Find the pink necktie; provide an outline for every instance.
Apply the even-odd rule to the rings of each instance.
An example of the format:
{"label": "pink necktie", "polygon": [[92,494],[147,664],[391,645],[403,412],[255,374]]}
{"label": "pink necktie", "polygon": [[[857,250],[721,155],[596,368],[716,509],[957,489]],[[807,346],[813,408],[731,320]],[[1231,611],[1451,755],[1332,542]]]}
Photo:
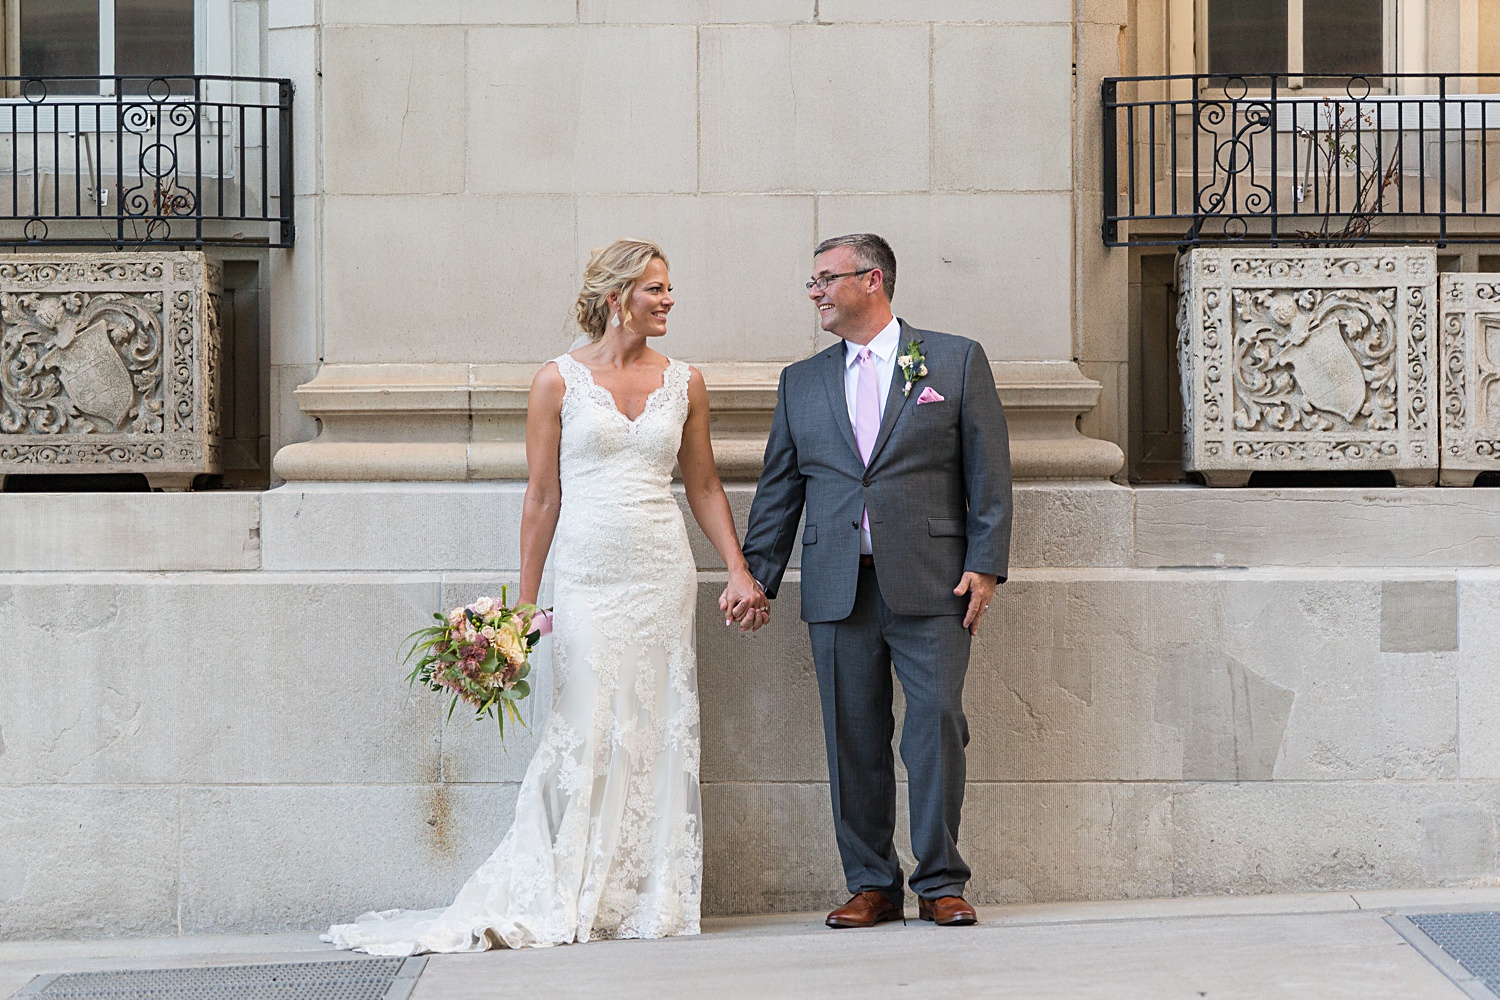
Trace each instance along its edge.
{"label": "pink necktie", "polygon": [[858,369],[856,393],[855,436],[862,460],[868,465],[880,424],[879,398],[874,360],[871,350],[867,346],[857,354]]}
{"label": "pink necktie", "polygon": [[[880,425],[879,394],[873,354],[866,346],[857,356],[858,369],[856,391],[855,424],[855,436],[862,460],[868,466]],[[862,527],[865,532],[869,532],[868,510],[863,513]]]}

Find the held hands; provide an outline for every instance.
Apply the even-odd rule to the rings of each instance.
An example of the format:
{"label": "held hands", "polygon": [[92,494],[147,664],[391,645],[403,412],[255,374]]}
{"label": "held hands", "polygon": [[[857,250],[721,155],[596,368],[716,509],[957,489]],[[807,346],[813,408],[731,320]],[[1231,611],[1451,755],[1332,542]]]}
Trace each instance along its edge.
{"label": "held hands", "polygon": [[719,600],[719,605],[725,616],[725,626],[738,623],[740,632],[756,631],[769,621],[769,602],[762,588],[747,572],[739,571],[730,574],[729,581]]}
{"label": "held hands", "polygon": [[977,635],[978,627],[988,608],[997,585],[997,579],[995,575],[972,572],[965,572],[953,593],[957,596],[969,595],[969,604],[963,622],[963,627],[969,631],[971,635]]}

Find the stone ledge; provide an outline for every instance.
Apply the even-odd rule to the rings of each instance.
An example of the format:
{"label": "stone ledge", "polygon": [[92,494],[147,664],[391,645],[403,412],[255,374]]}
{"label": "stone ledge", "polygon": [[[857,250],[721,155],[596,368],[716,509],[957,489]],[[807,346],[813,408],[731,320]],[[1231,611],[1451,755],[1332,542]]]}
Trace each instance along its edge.
{"label": "stone ledge", "polygon": [[[177,494],[7,494],[0,498],[0,573],[235,571],[514,571],[519,565],[517,530],[524,485],[518,482],[299,482],[268,491]],[[1500,492],[1483,489],[1209,489],[1191,486],[1128,488],[1097,480],[1017,483],[1011,564],[1015,573],[1099,569],[1155,571],[1247,568],[1249,573],[1369,567],[1402,571],[1448,571],[1500,565]],[[722,570],[722,564],[681,503],[697,563],[704,572]],[[754,491],[752,484],[729,482],[726,489],[738,527],[743,532]],[[493,531],[473,530],[480,523],[499,526]]]}
{"label": "stone ledge", "polygon": [[[329,570],[513,571],[519,567],[518,525],[524,485],[518,482],[432,483],[292,483],[263,494],[263,568],[280,571]],[[1096,480],[1083,482],[1021,483],[1015,489],[1016,520],[1011,561],[1016,566],[1128,566],[1133,562],[1132,490]],[[695,523],[678,486],[675,491],[700,570],[722,570],[723,563]],[[739,532],[743,536],[755,488],[750,484],[730,483],[725,487]],[[492,533],[476,532],[471,526],[481,523],[503,526]],[[790,566],[800,566],[800,547],[794,547]]]}
{"label": "stone ledge", "polygon": [[0,498],[0,572],[117,570],[132,571],[251,570],[260,568],[260,492],[206,492],[202,493],[111,493],[7,494]]}
{"label": "stone ledge", "polygon": [[[318,438],[284,447],[275,458],[275,473],[288,481],[418,481],[521,480],[525,478],[524,430],[526,401],[536,364],[326,365],[295,393],[300,407],[323,424]],[[1087,438],[1077,430],[1077,417],[1096,405],[1102,388],[1070,361],[1002,361],[991,364],[1009,423],[1014,476],[1019,480],[1107,479],[1123,466],[1123,454],[1114,443]],[[782,363],[702,363],[714,414],[713,436],[717,462],[724,479],[741,481],[758,477]]]}
{"label": "stone ledge", "polygon": [[262,503],[263,568],[277,571],[370,570],[459,571],[514,570],[519,567],[519,517],[525,485],[518,483],[356,483],[298,484],[280,487],[265,493]]}
{"label": "stone ledge", "polygon": [[1195,487],[1138,488],[1134,491],[1136,562],[1141,567],[1205,566],[1370,567],[1490,567],[1500,564],[1500,491],[1480,489],[1458,491],[1433,488],[1348,489],[1253,489],[1219,490]]}

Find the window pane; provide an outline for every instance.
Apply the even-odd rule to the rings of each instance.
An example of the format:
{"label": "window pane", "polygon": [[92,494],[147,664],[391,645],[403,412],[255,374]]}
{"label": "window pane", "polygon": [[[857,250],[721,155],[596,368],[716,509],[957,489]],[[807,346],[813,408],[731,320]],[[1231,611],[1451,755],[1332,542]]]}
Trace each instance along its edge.
{"label": "window pane", "polygon": [[[19,21],[21,76],[97,76],[99,72],[99,21],[98,0],[26,0],[20,6]],[[48,83],[49,93],[98,93],[98,83],[86,81]]]}
{"label": "window pane", "polygon": [[[146,92],[151,78],[165,76],[192,76],[194,69],[194,0],[116,0],[116,73],[122,76],[138,78],[122,81],[122,92],[138,94]],[[185,81],[174,81],[172,93],[192,94],[192,85]]]}
{"label": "window pane", "polygon": [[[1377,74],[1383,71],[1383,0],[1304,0],[1304,68],[1311,74]],[[1310,74],[1307,81],[1308,85],[1325,85],[1338,82]]]}
{"label": "window pane", "polygon": [[1285,72],[1287,68],[1288,8],[1286,0],[1208,0],[1208,19],[1209,71],[1213,73],[1237,73],[1261,75]]}

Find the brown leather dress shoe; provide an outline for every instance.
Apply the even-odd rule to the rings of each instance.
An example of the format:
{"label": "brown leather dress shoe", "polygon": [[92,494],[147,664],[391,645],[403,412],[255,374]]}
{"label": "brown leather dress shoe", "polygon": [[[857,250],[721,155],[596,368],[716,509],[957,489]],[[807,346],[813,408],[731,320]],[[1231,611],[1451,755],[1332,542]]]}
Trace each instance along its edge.
{"label": "brown leather dress shoe", "polygon": [[883,922],[900,919],[904,920],[904,912],[902,907],[894,903],[883,893],[876,891],[864,891],[854,895],[847,903],[831,912],[826,919],[827,926],[834,928],[860,928],[871,927]]}
{"label": "brown leather dress shoe", "polygon": [[919,918],[943,926],[962,926],[971,925],[977,922],[977,916],[973,907],[960,896],[947,896],[932,900],[919,898]]}

